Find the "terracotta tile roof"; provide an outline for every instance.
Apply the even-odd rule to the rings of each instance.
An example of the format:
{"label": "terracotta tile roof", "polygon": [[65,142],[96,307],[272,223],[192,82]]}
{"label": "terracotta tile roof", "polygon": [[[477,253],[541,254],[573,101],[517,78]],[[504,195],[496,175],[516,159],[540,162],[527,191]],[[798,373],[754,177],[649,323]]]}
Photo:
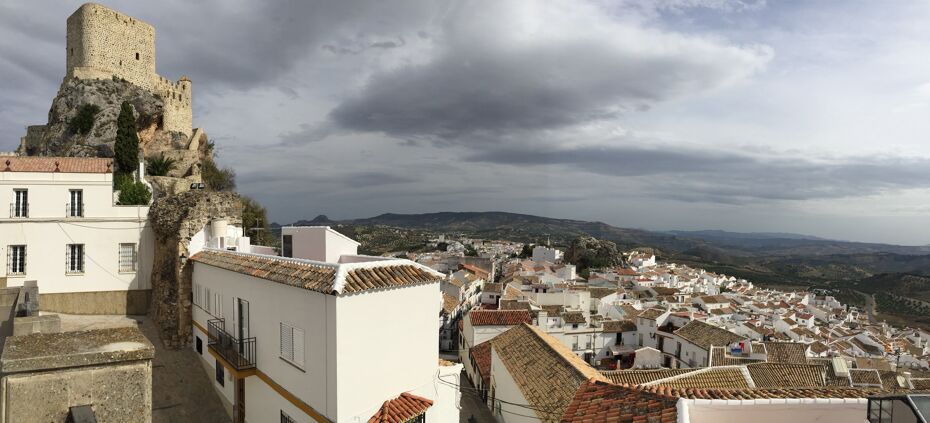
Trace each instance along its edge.
{"label": "terracotta tile roof", "polygon": [[601,422],[609,423],[634,422],[673,423],[677,421],[677,399],[653,394],[607,383],[596,381],[587,381],[579,386],[571,403],[566,407],[561,419],[561,423],[578,423]]}
{"label": "terracotta tile roof", "polygon": [[830,387],[850,387],[850,382],[848,377],[841,377],[836,375],[830,358],[825,358],[823,359],[811,359],[810,364],[821,366],[823,376],[824,374],[824,385]]}
{"label": "terracotta tile roof", "polygon": [[880,356],[884,354],[881,348],[871,344],[868,344],[860,340],[859,338],[854,337],[848,340],[857,347],[867,354]]}
{"label": "terracotta tile roof", "polygon": [[886,360],[882,358],[855,357],[856,368],[863,369],[892,370],[892,368],[890,363]]}
{"label": "terracotta tile roof", "polygon": [[502,284],[498,283],[486,283],[483,288],[483,292],[494,293],[501,293],[502,291]]}
{"label": "terracotta tile roof", "polygon": [[607,379],[582,360],[560,341],[530,325],[524,324],[510,329],[493,339],[492,348],[530,405],[540,411],[534,411],[542,422],[555,422],[559,421],[565,409],[573,399],[579,386],[586,381],[593,379],[607,383]]}
{"label": "terracotta tile roof", "polygon": [[708,304],[712,304],[729,303],[730,301],[728,298],[722,295],[707,295],[699,297],[699,298],[703,303]]}
{"label": "terracotta tile roof", "polygon": [[601,287],[589,287],[588,290],[590,293],[590,297],[600,299],[607,296],[617,292],[617,288]]}
{"label": "terracotta tile roof", "polygon": [[424,413],[434,403],[431,400],[404,392],[398,397],[384,402],[382,406],[368,421],[368,423],[404,423],[417,416]]}
{"label": "terracotta tile roof", "polygon": [[469,354],[474,363],[475,368],[482,379],[485,390],[490,385],[491,361],[491,340],[480,343],[469,350]]}
{"label": "terracotta tile roof", "polygon": [[669,396],[692,399],[729,399],[733,400],[748,399],[829,398],[863,398],[882,393],[882,390],[876,389],[852,388],[792,388],[770,389],[720,389],[688,388],[684,389],[665,386],[641,386],[632,388]]}
{"label": "terracotta tile roof", "polygon": [[709,351],[711,345],[720,346],[727,346],[731,343],[745,339],[741,336],[721,328],[696,320],[692,320],[682,327],[674,331],[673,333],[703,349]]}
{"label": "terracotta tile roof", "polygon": [[817,354],[821,354],[830,350],[828,346],[823,343],[819,341],[816,341],[809,345],[810,350],[814,353]]}
{"label": "terracotta tile roof", "polygon": [[421,265],[405,260],[387,260],[349,264],[335,264],[288,258],[215,250],[204,250],[192,256],[190,260],[222,269],[292,286],[332,295],[362,292],[375,289],[404,286],[430,282],[438,282],[444,276]]}
{"label": "terracotta tile roof", "polygon": [[762,362],[762,359],[754,359],[747,357],[732,356],[727,352],[728,348],[723,346],[715,346],[711,349],[709,365],[712,366],[719,366],[742,365]]}
{"label": "terracotta tile roof", "polygon": [[637,316],[646,319],[655,320],[662,315],[668,311],[666,310],[654,308],[644,310]]}
{"label": "terracotta tile roof", "polygon": [[877,370],[873,369],[849,369],[849,377],[853,386],[864,386],[869,387],[874,386],[881,387],[883,386],[881,378]]}
{"label": "terracotta tile roof", "polygon": [[532,306],[528,301],[524,301],[512,299],[501,299],[499,306],[499,310],[521,310],[532,311]]}
{"label": "terracotta tile roof", "polygon": [[767,361],[771,363],[780,363],[805,364],[808,362],[806,354],[807,344],[792,342],[764,342],[767,353]]}
{"label": "terracotta tile roof", "polygon": [[0,158],[0,172],[51,172],[74,173],[112,173],[112,159],[106,158],[74,157],[46,157],[24,156],[4,156]]}
{"label": "terracotta tile roof", "polygon": [[602,331],[605,333],[619,333],[623,332],[636,331],[636,327],[635,323],[631,320],[603,320],[602,323]]}
{"label": "terracotta tile roof", "polygon": [[441,367],[448,367],[456,365],[457,363],[447,360],[443,359],[439,358],[441,359],[438,359],[438,365]]}
{"label": "terracotta tile roof", "polygon": [[655,369],[651,370],[624,370],[602,371],[601,373],[613,383],[619,384],[634,385],[644,384],[658,380],[680,375],[694,371],[698,369]]}
{"label": "terracotta tile roof", "polygon": [[460,303],[457,298],[451,296],[445,293],[442,293],[443,303],[442,309],[447,315],[451,315],[455,309]]}
{"label": "terracotta tile roof", "polygon": [[587,322],[585,318],[583,313],[579,311],[574,311],[570,312],[562,312],[561,317],[565,323],[570,324],[583,324]]}
{"label": "terracotta tile roof", "polygon": [[930,390],[930,378],[912,378],[911,381],[914,389],[919,390]]}
{"label": "terracotta tile roof", "polygon": [[793,388],[824,387],[823,369],[819,365],[799,364],[763,363],[755,363],[746,366],[749,371],[756,388]]}
{"label": "terracotta tile roof", "polygon": [[656,381],[650,382],[649,385],[658,385],[677,388],[708,388],[731,389],[747,389],[752,387],[747,379],[748,374],[744,372],[745,369],[739,366],[728,366],[726,367],[717,367],[703,368],[696,371],[673,377]]}
{"label": "terracotta tile roof", "polygon": [[529,311],[525,310],[471,310],[468,315],[472,326],[513,326],[532,322]]}

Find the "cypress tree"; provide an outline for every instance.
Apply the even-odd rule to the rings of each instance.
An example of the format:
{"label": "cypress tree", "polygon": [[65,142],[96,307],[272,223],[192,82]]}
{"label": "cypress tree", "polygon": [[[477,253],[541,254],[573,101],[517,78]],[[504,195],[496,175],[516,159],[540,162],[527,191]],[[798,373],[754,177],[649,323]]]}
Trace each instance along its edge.
{"label": "cypress tree", "polygon": [[127,102],[122,102],[121,109],[117,121],[117,131],[114,149],[115,157],[116,173],[128,175],[137,170],[139,161],[139,143],[132,106]]}

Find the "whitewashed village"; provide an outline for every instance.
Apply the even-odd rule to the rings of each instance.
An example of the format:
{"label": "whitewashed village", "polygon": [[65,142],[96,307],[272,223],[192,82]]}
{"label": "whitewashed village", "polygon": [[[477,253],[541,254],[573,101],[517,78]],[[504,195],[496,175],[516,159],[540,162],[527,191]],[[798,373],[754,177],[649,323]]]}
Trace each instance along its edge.
{"label": "whitewashed village", "polygon": [[[0,199],[10,204],[0,212],[0,252],[7,260],[1,275],[3,305],[0,422],[148,422],[157,421],[312,422],[783,422],[879,422],[881,411],[919,402],[910,396],[930,389],[930,331],[886,325],[867,311],[848,306],[825,294],[768,290],[745,280],[659,260],[648,250],[628,251],[617,257],[618,265],[579,271],[560,247],[446,236],[431,240],[432,253],[359,254],[360,243],[328,226],[284,226],[275,246],[255,244],[236,193],[204,189],[203,163],[212,157],[204,129],[193,127],[192,82],[184,76],[172,81],[155,73],[154,28],[143,21],[97,4],[85,4],[67,20],[67,69],[62,89],[97,90],[100,84],[111,84],[158,99],[157,119],[142,119],[144,106],[129,105],[139,136],[139,157],[172,157],[178,165],[159,176],[146,171],[147,160],[137,160],[130,169],[111,158],[44,155],[53,125],[30,127],[19,151],[0,155]],[[127,205],[126,192],[138,189],[151,194],[140,203]],[[185,360],[193,368],[169,374],[165,367]],[[199,398],[193,410],[184,410],[177,397]]]}

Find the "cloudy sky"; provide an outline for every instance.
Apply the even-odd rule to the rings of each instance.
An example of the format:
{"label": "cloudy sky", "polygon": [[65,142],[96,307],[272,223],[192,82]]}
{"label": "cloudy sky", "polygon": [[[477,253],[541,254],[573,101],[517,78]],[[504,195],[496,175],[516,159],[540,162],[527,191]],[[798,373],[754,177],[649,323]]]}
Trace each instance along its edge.
{"label": "cloudy sky", "polygon": [[[606,222],[614,225],[652,229],[712,229],[797,232],[841,239],[912,244],[930,244],[930,35],[929,2],[709,0],[614,1],[386,1],[366,0],[265,2],[168,0],[159,2],[110,1],[107,5],[157,26],[158,73],[173,79],[187,74],[194,83],[195,121],[219,145],[219,163],[236,169],[240,191],[266,204],[272,219],[284,223],[325,213],[332,218],[366,217],[386,212],[476,211],[499,210]],[[26,125],[43,123],[64,72],[65,20],[80,2],[3,1],[0,10],[0,150],[14,150]]]}

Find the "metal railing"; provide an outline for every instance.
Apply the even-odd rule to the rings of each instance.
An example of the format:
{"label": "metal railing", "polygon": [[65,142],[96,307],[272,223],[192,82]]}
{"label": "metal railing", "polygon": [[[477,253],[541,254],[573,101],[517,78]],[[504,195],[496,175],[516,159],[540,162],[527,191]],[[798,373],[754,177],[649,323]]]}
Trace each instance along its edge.
{"label": "metal railing", "polygon": [[84,217],[84,204],[82,203],[78,204],[66,203],[65,208],[66,206],[65,217]]}
{"label": "metal railing", "polygon": [[212,349],[237,370],[242,370],[255,368],[256,364],[256,338],[253,337],[240,340],[225,331],[225,319],[208,320],[208,348]]}
{"label": "metal railing", "polygon": [[10,205],[10,212],[9,216],[12,218],[27,218],[29,215],[28,211],[29,211],[29,203],[22,204],[12,203]]}

